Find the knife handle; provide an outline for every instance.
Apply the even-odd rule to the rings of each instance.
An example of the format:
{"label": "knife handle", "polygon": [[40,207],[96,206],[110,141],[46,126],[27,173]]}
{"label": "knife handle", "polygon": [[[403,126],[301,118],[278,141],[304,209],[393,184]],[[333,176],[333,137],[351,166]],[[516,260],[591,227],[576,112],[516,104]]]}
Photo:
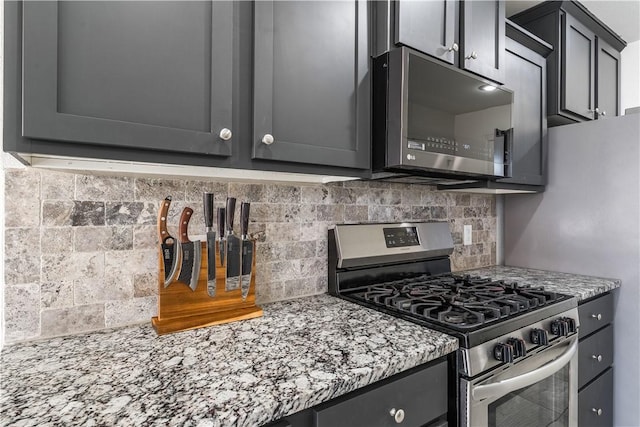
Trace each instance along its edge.
{"label": "knife handle", "polygon": [[221,240],[225,235],[225,221],[226,209],[224,208],[218,208],[217,213],[218,235]]}
{"label": "knife handle", "polygon": [[188,225],[193,213],[193,209],[189,207],[185,207],[181,214],[179,227],[180,241],[182,243],[189,243],[190,241],[188,235]]}
{"label": "knife handle", "polygon": [[231,234],[233,231],[234,216],[235,212],[236,198],[230,197],[228,197],[226,203],[226,223],[227,229]]}
{"label": "knife handle", "polygon": [[205,221],[205,226],[209,229],[213,228],[214,212],[214,193],[205,192],[203,195],[204,217]]}
{"label": "knife handle", "polygon": [[248,233],[248,229],[250,209],[250,203],[248,202],[242,202],[241,205],[241,211],[240,209],[241,217],[241,225],[240,223],[241,231],[241,236],[245,239]]}
{"label": "knife handle", "polygon": [[161,206],[159,211],[158,220],[158,232],[160,241],[163,242],[165,238],[169,235],[167,227],[167,218],[170,205],[172,200],[171,196],[167,196],[161,203]]}

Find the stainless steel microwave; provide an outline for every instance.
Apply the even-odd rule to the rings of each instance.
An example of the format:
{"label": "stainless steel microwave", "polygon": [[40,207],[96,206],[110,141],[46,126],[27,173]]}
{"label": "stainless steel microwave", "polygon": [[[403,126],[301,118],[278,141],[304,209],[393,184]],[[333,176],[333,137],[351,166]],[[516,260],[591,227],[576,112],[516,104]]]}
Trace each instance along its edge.
{"label": "stainless steel microwave", "polygon": [[508,90],[480,77],[402,46],[373,59],[373,172],[392,177],[396,173],[400,176],[420,175],[442,177],[509,177],[511,173],[512,117],[513,93]]}

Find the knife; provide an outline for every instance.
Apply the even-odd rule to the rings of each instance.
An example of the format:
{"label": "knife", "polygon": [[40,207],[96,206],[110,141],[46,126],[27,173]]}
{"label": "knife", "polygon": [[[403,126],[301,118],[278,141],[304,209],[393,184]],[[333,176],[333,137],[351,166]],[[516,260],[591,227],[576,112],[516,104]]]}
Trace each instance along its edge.
{"label": "knife", "polygon": [[249,238],[248,233],[248,229],[250,206],[250,202],[243,202],[241,205],[241,232],[241,242],[242,246],[241,259],[241,291],[243,301],[247,298],[249,292],[251,281],[251,274],[253,258],[253,243]]}
{"label": "knife", "polygon": [[240,240],[233,232],[233,227],[236,199],[228,196],[226,207],[226,270],[226,283],[225,288],[227,291],[234,290],[239,288],[241,266],[240,261],[241,253]]}
{"label": "knife", "polygon": [[206,230],[207,252],[208,267],[207,268],[207,287],[209,297],[214,297],[216,292],[216,234],[213,227],[214,211],[214,193],[205,192],[203,195],[204,214]]}
{"label": "knife", "polygon": [[218,267],[225,267],[225,253],[226,245],[225,230],[225,226],[226,208],[218,208],[217,213],[218,236],[219,254],[219,262]]}
{"label": "knife", "polygon": [[179,229],[182,252],[182,261],[180,274],[178,280],[188,285],[194,292],[198,283],[201,260],[201,246],[200,241],[190,241],[188,235],[188,225],[193,213],[192,208],[185,207],[182,212],[180,219]]}
{"label": "knife", "polygon": [[162,202],[158,218],[158,232],[161,245],[164,267],[164,284],[165,288],[172,282],[177,270],[179,262],[179,253],[180,245],[179,241],[169,234],[167,227],[167,217],[172,198],[168,195]]}

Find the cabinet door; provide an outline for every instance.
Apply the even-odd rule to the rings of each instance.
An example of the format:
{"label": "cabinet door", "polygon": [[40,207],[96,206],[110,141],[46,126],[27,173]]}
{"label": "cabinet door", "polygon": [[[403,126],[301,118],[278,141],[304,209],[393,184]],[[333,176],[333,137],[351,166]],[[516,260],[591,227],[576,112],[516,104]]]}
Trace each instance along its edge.
{"label": "cabinet door", "polygon": [[512,118],[513,128],[512,177],[499,182],[505,182],[523,184],[542,185],[546,183],[547,130],[546,117],[546,59],[515,41],[506,39],[505,75],[505,86],[514,92],[513,114]]}
{"label": "cabinet door", "polygon": [[366,169],[370,167],[370,96],[368,40],[368,14],[366,0],[350,1],[285,1],[277,2],[259,1],[255,3],[254,16],[254,127],[253,158]]}
{"label": "cabinet door", "polygon": [[485,77],[498,83],[504,83],[504,55],[505,33],[505,5],[503,1],[471,0],[473,1],[462,1],[461,6],[463,10],[461,24],[462,49],[463,53],[460,60],[464,69]]}
{"label": "cabinet door", "polygon": [[595,47],[595,34],[570,15],[562,12],[561,32],[562,36],[561,75],[561,109],[579,116],[583,119],[589,120],[594,118],[594,109]]}
{"label": "cabinet door", "polygon": [[457,24],[459,20],[456,0],[444,0],[423,2],[412,0],[400,0],[395,3],[396,10],[395,37],[395,43],[405,45],[428,54],[452,64],[456,63],[458,48]]}
{"label": "cabinet door", "polygon": [[222,155],[231,155],[231,140],[224,141],[219,135],[223,128],[231,129],[233,18],[233,4],[229,2],[123,2],[101,1],[36,2],[26,1],[23,7],[23,80],[24,94],[23,135],[31,138],[88,144]]}
{"label": "cabinet door", "polygon": [[620,115],[620,53],[614,49],[599,37],[597,40],[597,65],[595,78],[597,82],[596,103],[599,112],[598,119]]}

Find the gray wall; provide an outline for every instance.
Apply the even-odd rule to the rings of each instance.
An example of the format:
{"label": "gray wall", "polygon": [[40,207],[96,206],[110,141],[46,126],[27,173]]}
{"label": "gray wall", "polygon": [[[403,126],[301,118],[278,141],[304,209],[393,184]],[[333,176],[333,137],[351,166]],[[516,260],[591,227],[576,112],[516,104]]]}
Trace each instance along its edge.
{"label": "gray wall", "polygon": [[545,193],[537,195],[507,195],[505,202],[505,264],[597,276],[619,278],[623,282],[616,299],[614,381],[614,420],[616,426],[640,426],[640,416],[640,272],[640,113],[593,122],[556,127],[549,129],[549,184]]}

